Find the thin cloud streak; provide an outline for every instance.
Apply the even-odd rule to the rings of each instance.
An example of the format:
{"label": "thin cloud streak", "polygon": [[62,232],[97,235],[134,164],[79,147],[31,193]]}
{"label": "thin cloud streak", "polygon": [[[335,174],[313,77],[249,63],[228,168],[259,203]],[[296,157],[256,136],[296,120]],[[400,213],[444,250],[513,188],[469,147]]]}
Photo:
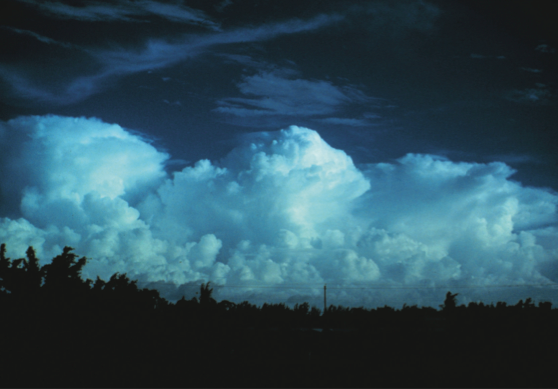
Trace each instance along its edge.
{"label": "thin cloud streak", "polygon": [[537,51],[542,53],[553,54],[556,52],[555,48],[548,46],[550,45],[544,44],[540,44],[534,49]]}
{"label": "thin cloud streak", "polygon": [[508,92],[505,96],[506,99],[517,103],[524,103],[544,105],[549,104],[552,98],[552,94],[549,89],[547,85],[540,83],[536,83],[536,88],[530,88],[522,90],[515,90]]}
{"label": "thin cloud streak", "polygon": [[141,17],[145,16],[154,15],[158,16],[170,21],[177,22],[200,25],[210,28],[214,30],[219,30],[219,25],[211,20],[202,11],[196,10],[180,4],[171,4],[148,0],[131,2],[133,1],[121,0],[112,2],[103,2],[91,1],[83,7],[77,7],[60,2],[40,2],[33,0],[20,0],[20,1],[37,7],[48,15],[58,18],[92,22],[135,22],[142,21]]}
{"label": "thin cloud streak", "polygon": [[372,124],[367,121],[362,119],[351,118],[347,118],[329,117],[331,118],[316,119],[316,121],[327,124],[341,125],[345,126],[358,127],[368,126]]}
{"label": "thin cloud streak", "polygon": [[91,52],[95,57],[110,68],[115,73],[121,72],[126,73],[131,73],[144,70],[153,69],[169,66],[199,53],[199,50],[218,45],[266,41],[282,35],[292,34],[319,29],[342,19],[340,15],[320,15],[308,21],[295,20],[256,27],[239,29],[227,32],[205,35],[187,35],[173,43],[164,40],[152,39],[147,42],[144,50],[140,51],[124,50]]}
{"label": "thin cloud streak", "polygon": [[377,100],[366,95],[361,91],[352,86],[337,87],[328,81],[318,80],[311,80],[286,78],[287,73],[279,71],[263,71],[251,76],[247,76],[237,85],[241,94],[249,97],[234,97],[217,100],[218,107],[214,109],[215,112],[242,117],[274,115],[295,116],[310,116],[331,114],[337,111],[344,105],[349,103],[364,104]]}
{"label": "thin cloud streak", "polygon": [[83,100],[103,89],[103,85],[108,79],[116,76],[120,77],[140,72],[168,67],[199,55],[214,46],[241,43],[258,42],[273,39],[282,35],[299,33],[313,30],[327,26],[342,19],[341,15],[320,15],[310,20],[295,20],[250,28],[243,28],[231,31],[201,35],[187,35],[173,42],[160,39],[152,39],[148,40],[143,50],[105,50],[83,49],[99,63],[101,70],[96,74],[76,78],[62,91],[53,92],[45,90],[34,85],[17,71],[5,66],[0,71],[0,76],[10,84],[18,96],[58,104],[67,104]]}
{"label": "thin cloud streak", "polygon": [[12,27],[4,26],[0,26],[1,28],[23,35],[32,37],[39,41],[50,45],[51,44],[67,48],[78,48],[74,45],[66,42],[61,42],[50,38],[29,30],[25,30]]}
{"label": "thin cloud streak", "polygon": [[108,81],[108,77],[112,74],[103,73],[91,76],[80,77],[71,82],[62,92],[52,91],[38,87],[25,77],[19,73],[19,70],[4,65],[0,67],[0,77],[7,81],[20,98],[39,101],[57,105],[65,105],[80,101],[100,91],[104,82]]}

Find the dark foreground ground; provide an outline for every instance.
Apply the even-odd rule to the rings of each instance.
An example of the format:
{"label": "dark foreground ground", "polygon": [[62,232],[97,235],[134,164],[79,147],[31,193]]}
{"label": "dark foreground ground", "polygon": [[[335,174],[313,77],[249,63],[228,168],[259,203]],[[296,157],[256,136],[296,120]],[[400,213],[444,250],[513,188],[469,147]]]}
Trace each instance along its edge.
{"label": "dark foreground ground", "polygon": [[320,332],[309,329],[231,328],[222,323],[205,323],[192,326],[176,320],[156,320],[133,318],[115,320],[109,316],[65,315],[34,317],[24,317],[13,314],[2,319],[0,342],[0,387],[365,387],[558,387],[558,337],[554,323],[529,320],[514,324],[477,323],[448,320],[441,325],[416,325],[407,322],[405,327],[328,330]]}
{"label": "dark foreground ground", "polygon": [[212,299],[209,283],[201,284],[199,298],[182,299],[172,304],[159,296],[156,290],[140,289],[124,275],[114,274],[109,281],[81,279],[80,272],[88,259],[78,257],[69,246],[48,264],[41,267],[32,247],[27,250],[27,258],[12,260],[5,257],[6,249],[3,243],[0,248],[0,387],[344,387],[558,387],[558,310],[549,302],[540,302],[536,307],[530,298],[511,306],[501,302],[487,306],[482,303],[457,306],[455,296],[449,290],[440,311],[430,307],[404,306],[400,311],[390,307],[367,309],[329,306],[323,313],[305,303],[290,308],[282,304],[264,304],[260,307],[244,302],[237,304]]}

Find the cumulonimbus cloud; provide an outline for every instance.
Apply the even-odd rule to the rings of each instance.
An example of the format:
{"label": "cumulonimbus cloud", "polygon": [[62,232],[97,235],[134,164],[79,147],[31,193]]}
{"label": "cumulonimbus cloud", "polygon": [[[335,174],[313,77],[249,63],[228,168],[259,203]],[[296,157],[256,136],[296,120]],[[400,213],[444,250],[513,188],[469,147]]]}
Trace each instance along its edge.
{"label": "cumulonimbus cloud", "polygon": [[[431,155],[410,154],[392,163],[380,163],[357,167],[345,152],[332,148],[314,130],[293,126],[280,131],[252,134],[219,163],[204,160],[169,175],[164,169],[169,157],[142,138],[118,126],[94,119],[47,116],[20,117],[0,124],[3,214],[0,223],[0,242],[5,242],[12,258],[22,256],[29,245],[33,245],[42,259],[49,260],[68,244],[90,259],[83,275],[107,277],[119,271],[163,291],[168,298],[179,298],[185,287],[210,280],[219,287],[217,297],[231,300],[317,302],[327,282],[331,304],[372,305],[415,303],[435,306],[446,289],[426,289],[435,286],[477,288],[460,290],[462,298],[476,299],[481,288],[507,285],[552,284],[558,279],[556,264],[558,260],[557,195],[549,190],[525,187],[510,178],[514,171],[501,161],[488,164],[455,162]],[[502,300],[511,299],[506,290],[497,296]]]}

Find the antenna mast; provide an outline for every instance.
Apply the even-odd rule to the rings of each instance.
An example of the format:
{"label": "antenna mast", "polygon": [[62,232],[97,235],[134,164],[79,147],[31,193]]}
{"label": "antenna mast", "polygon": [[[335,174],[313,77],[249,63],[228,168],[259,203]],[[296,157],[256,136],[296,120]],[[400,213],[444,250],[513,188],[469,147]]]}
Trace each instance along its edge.
{"label": "antenna mast", "polygon": [[326,297],[326,284],[324,284],[324,315],[325,313],[327,308]]}

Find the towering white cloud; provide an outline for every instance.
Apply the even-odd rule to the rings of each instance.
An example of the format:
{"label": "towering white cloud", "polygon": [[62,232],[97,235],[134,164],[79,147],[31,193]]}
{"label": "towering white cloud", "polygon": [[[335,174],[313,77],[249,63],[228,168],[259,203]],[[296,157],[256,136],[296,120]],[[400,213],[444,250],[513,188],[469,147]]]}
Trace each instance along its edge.
{"label": "towering white cloud", "polygon": [[[132,132],[96,119],[38,116],[13,119],[0,126],[3,216],[0,220],[0,241],[6,243],[11,257],[21,257],[28,245],[33,245],[41,258],[50,259],[68,244],[91,259],[84,274],[89,277],[124,272],[162,290],[168,298],[177,298],[185,287],[168,289],[168,285],[187,285],[209,280],[220,286],[217,297],[235,300],[317,302],[325,282],[330,288],[329,302],[336,304],[373,305],[415,303],[437,305],[446,289],[401,289],[419,286],[492,286],[556,282],[558,254],[557,195],[547,190],[525,187],[509,179],[514,171],[499,161],[490,164],[458,163],[432,156],[410,154],[395,162],[356,167],[348,155],[329,146],[314,130],[292,126],[285,130],[250,135],[219,163],[204,160],[169,175],[163,167],[169,157]],[[478,289],[460,291],[465,299],[475,299]],[[400,289],[373,289],[382,286]]]}

